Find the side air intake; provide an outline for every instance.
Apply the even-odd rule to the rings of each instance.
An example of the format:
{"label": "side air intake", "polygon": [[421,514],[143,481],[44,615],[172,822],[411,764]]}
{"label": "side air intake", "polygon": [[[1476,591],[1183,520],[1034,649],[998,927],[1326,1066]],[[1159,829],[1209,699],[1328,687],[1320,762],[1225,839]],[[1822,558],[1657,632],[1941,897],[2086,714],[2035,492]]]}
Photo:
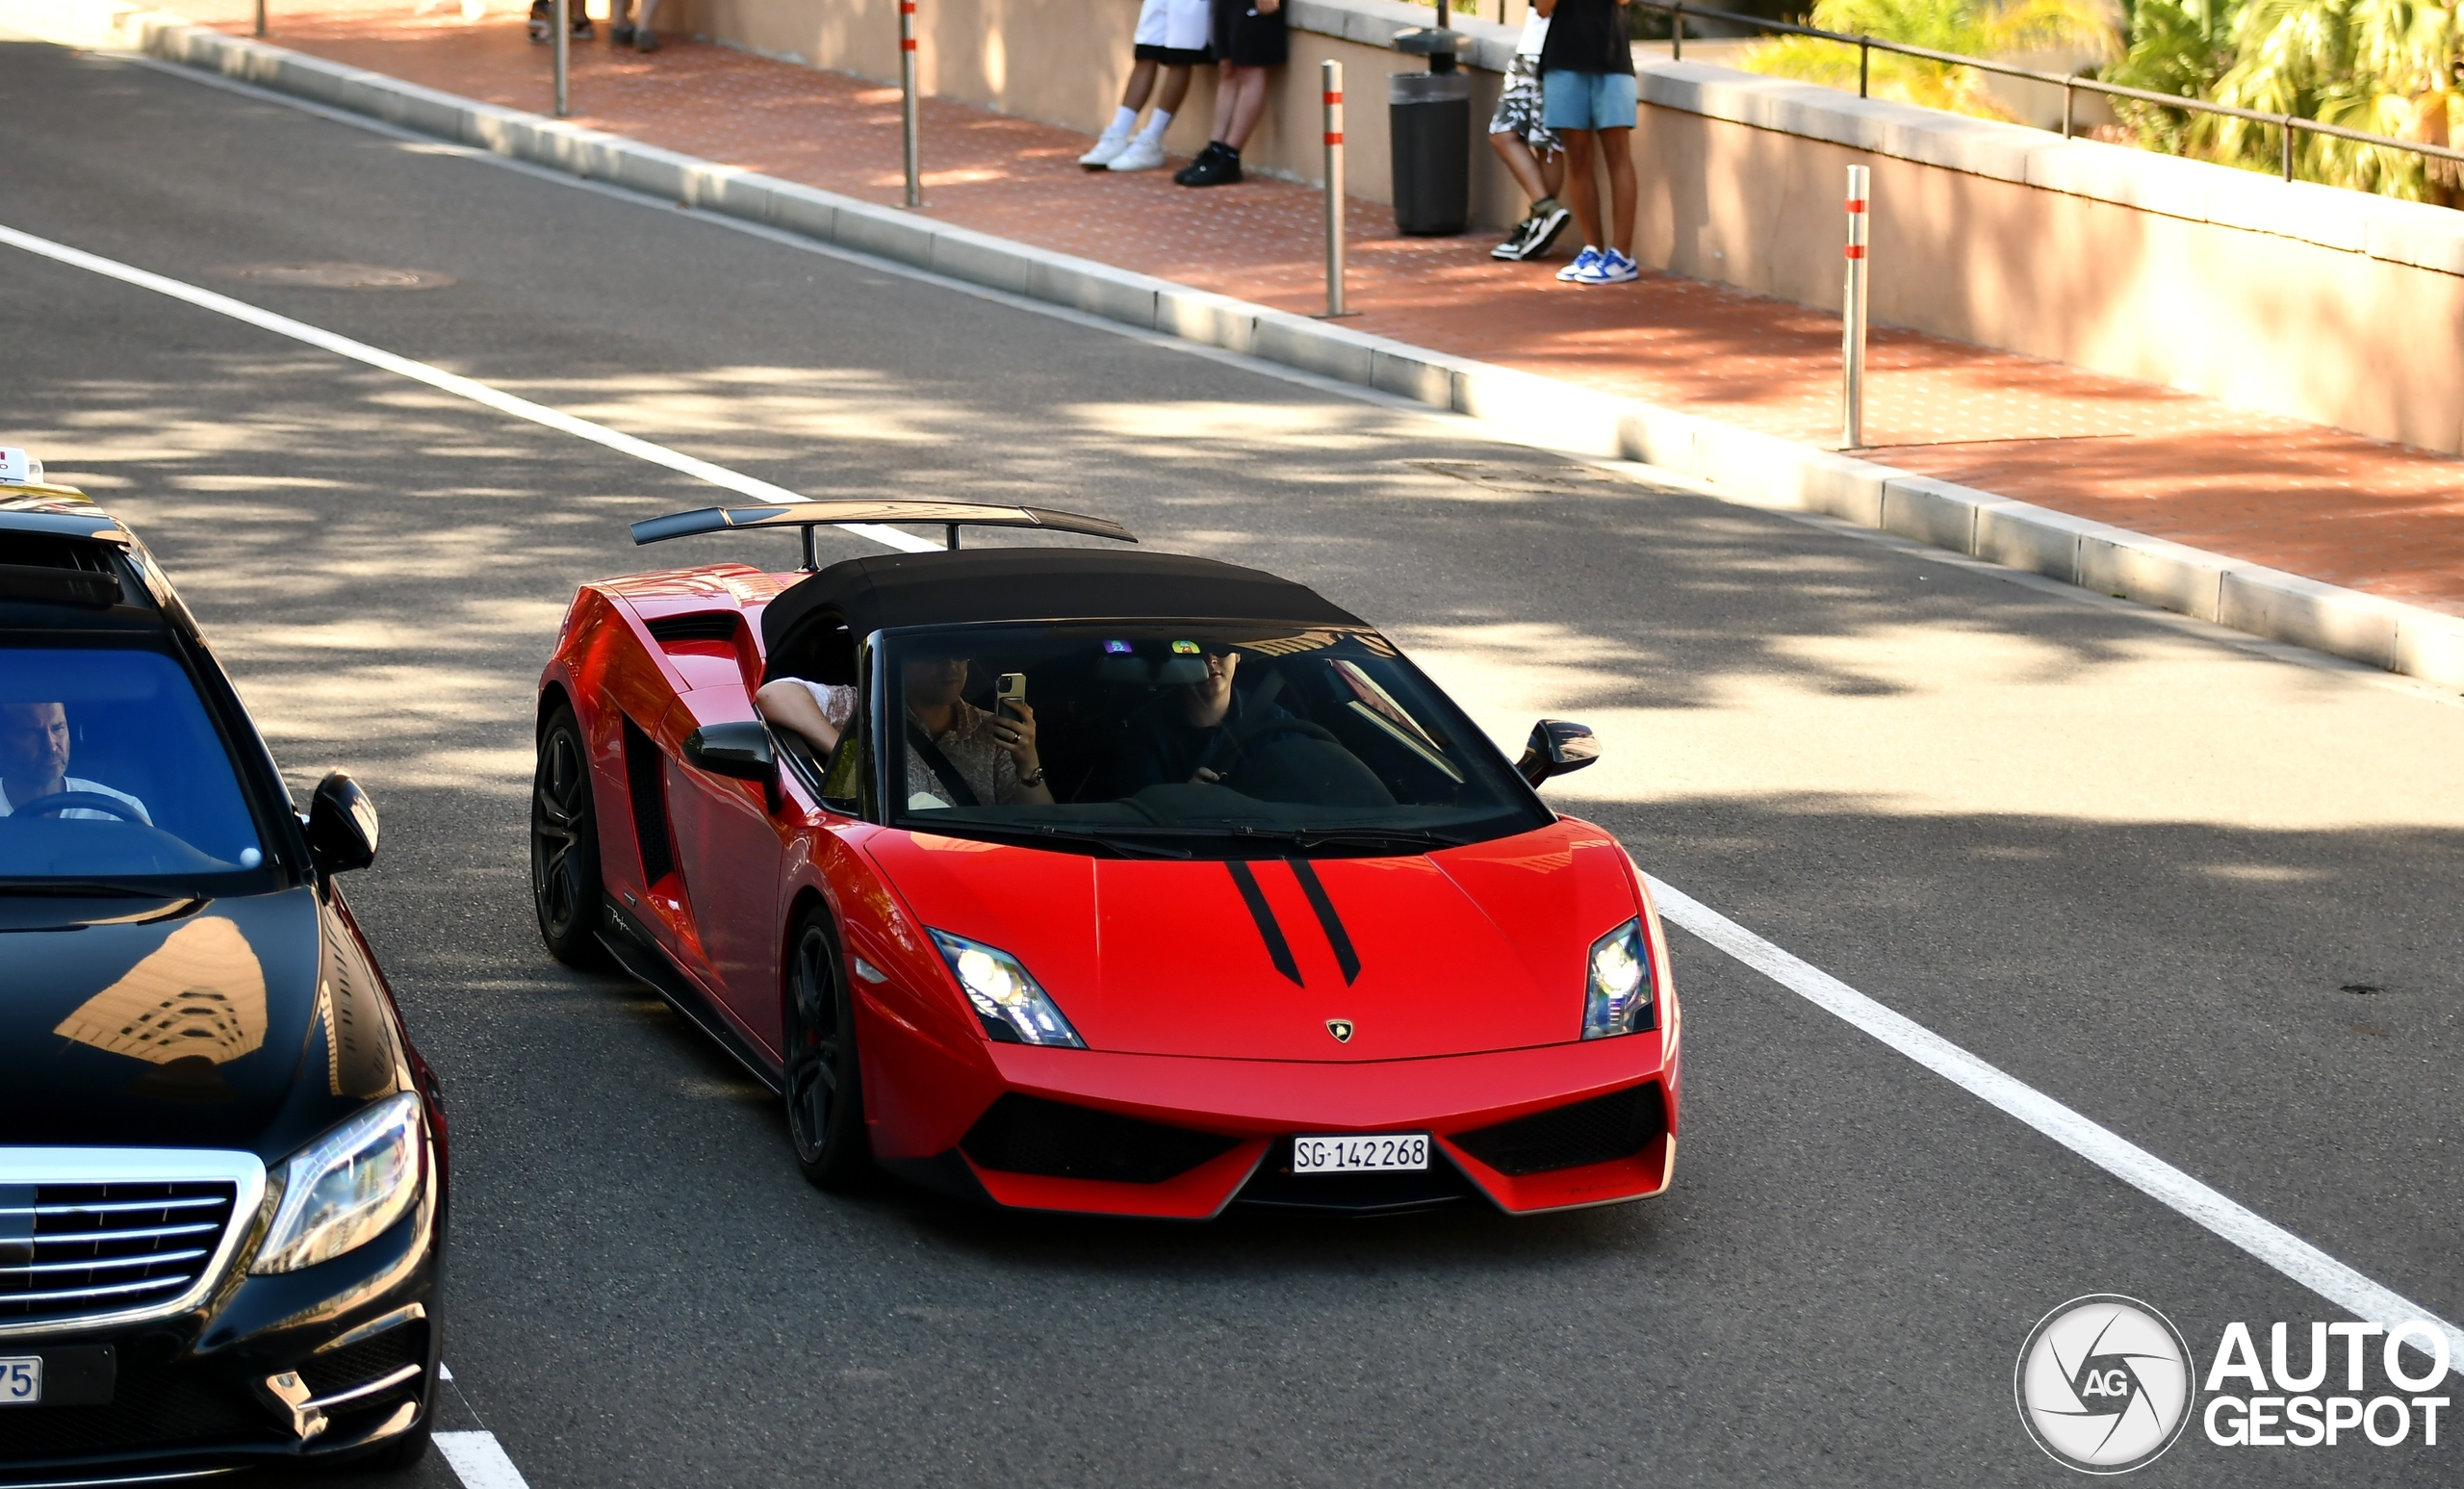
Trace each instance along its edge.
{"label": "side air intake", "polygon": [[1107,1112],[1011,1092],[997,1099],[962,1141],[962,1151],[982,1168],[1009,1172],[1119,1183],[1155,1184],[1173,1178],[1238,1146],[1237,1139],[1141,1120]]}
{"label": "side air intake", "polygon": [[1630,1158],[1661,1140],[1666,1131],[1665,1106],[1659,1086],[1654,1082],[1451,1137],[1453,1142],[1476,1159],[1502,1173],[1518,1177]]}

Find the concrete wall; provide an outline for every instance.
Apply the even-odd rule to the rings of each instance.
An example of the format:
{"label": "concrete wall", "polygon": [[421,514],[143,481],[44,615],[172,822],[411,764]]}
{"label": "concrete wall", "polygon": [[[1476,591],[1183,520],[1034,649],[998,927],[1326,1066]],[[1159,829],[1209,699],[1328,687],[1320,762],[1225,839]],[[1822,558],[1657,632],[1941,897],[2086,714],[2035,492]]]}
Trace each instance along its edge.
{"label": "concrete wall", "polygon": [[[2437,451],[2464,454],[2464,213],[2310,186],[1844,93],[1637,51],[1645,109],[1633,141],[1643,189],[1637,256],[1656,267],[1825,308],[1838,303],[1844,166],[1864,163],[1875,169],[1874,307],[1878,321],[2169,385]],[[922,0],[920,71],[927,91],[1092,133],[1110,116],[1128,68],[1136,0]],[[1389,46],[1394,32],[1429,22],[1431,7],[1382,0],[1293,0],[1292,59],[1245,163],[1306,182],[1320,179],[1316,65],[1331,56],[1347,65],[1350,190],[1368,200],[1390,201],[1384,78],[1418,65]],[[896,0],[668,0],[673,25],[775,55],[886,81],[896,76]],[[1478,116],[1491,106],[1518,27],[1457,16],[1470,43]],[[1493,228],[1520,215],[1523,199],[1482,143],[1474,142],[1475,214]],[[1210,134],[1213,80],[1201,76],[1168,142],[1192,154]]]}

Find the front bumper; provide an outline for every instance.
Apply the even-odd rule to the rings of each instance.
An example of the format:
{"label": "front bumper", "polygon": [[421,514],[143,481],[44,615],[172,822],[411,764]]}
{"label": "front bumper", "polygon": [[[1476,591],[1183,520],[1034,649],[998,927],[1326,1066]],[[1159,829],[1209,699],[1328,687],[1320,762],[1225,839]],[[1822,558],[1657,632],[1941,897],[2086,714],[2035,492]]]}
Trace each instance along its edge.
{"label": "front bumper", "polygon": [[[1656,1030],[1629,1037],[1528,1049],[1406,1061],[1305,1063],[1133,1055],[1002,1044],[988,1047],[1001,1082],[955,1144],[910,1159],[884,1154],[885,1166],[916,1181],[1010,1207],[1182,1219],[1207,1219],[1236,1202],[1366,1213],[1422,1208],[1454,1198],[1481,1198],[1507,1214],[1524,1215],[1643,1199],[1665,1192],[1673,1175],[1681,1082],[1676,1039]],[[1290,1172],[1293,1135],[1428,1132],[1434,1140],[1429,1174],[1330,1177]]]}
{"label": "front bumper", "polygon": [[0,1408],[0,1485],[111,1482],[176,1472],[280,1463],[339,1462],[366,1455],[423,1427],[432,1410],[441,1339],[436,1309],[445,1220],[433,1147],[423,1201],[388,1231],[351,1251],[297,1272],[261,1277],[244,1272],[254,1236],[201,1305],[188,1312],[137,1324],[0,1337],[0,1355],[33,1354],[61,1359],[90,1373],[108,1349],[108,1400]]}

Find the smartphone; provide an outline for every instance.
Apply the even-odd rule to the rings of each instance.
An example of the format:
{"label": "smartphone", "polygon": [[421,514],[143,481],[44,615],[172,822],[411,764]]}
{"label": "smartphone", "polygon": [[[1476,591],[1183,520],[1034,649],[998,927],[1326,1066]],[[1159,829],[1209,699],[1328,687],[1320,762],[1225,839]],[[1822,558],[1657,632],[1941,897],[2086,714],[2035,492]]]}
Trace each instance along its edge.
{"label": "smartphone", "polygon": [[996,686],[996,710],[1015,720],[1023,717],[1022,708],[1026,702],[1026,679],[1023,673],[1006,673],[999,676]]}

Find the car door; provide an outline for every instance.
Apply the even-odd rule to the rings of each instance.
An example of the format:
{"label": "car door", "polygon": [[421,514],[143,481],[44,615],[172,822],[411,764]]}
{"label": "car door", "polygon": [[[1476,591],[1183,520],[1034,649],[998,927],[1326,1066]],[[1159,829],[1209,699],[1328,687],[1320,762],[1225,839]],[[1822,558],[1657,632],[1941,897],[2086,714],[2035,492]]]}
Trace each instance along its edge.
{"label": "car door", "polygon": [[[671,756],[666,761],[668,791],[680,867],[716,990],[732,1019],[776,1056],[780,1040],[779,968],[783,932],[779,919],[783,867],[788,843],[796,829],[794,809],[761,783],[716,776]],[[698,725],[752,716],[749,705],[738,695],[733,708],[707,706],[716,701],[688,693]]]}

